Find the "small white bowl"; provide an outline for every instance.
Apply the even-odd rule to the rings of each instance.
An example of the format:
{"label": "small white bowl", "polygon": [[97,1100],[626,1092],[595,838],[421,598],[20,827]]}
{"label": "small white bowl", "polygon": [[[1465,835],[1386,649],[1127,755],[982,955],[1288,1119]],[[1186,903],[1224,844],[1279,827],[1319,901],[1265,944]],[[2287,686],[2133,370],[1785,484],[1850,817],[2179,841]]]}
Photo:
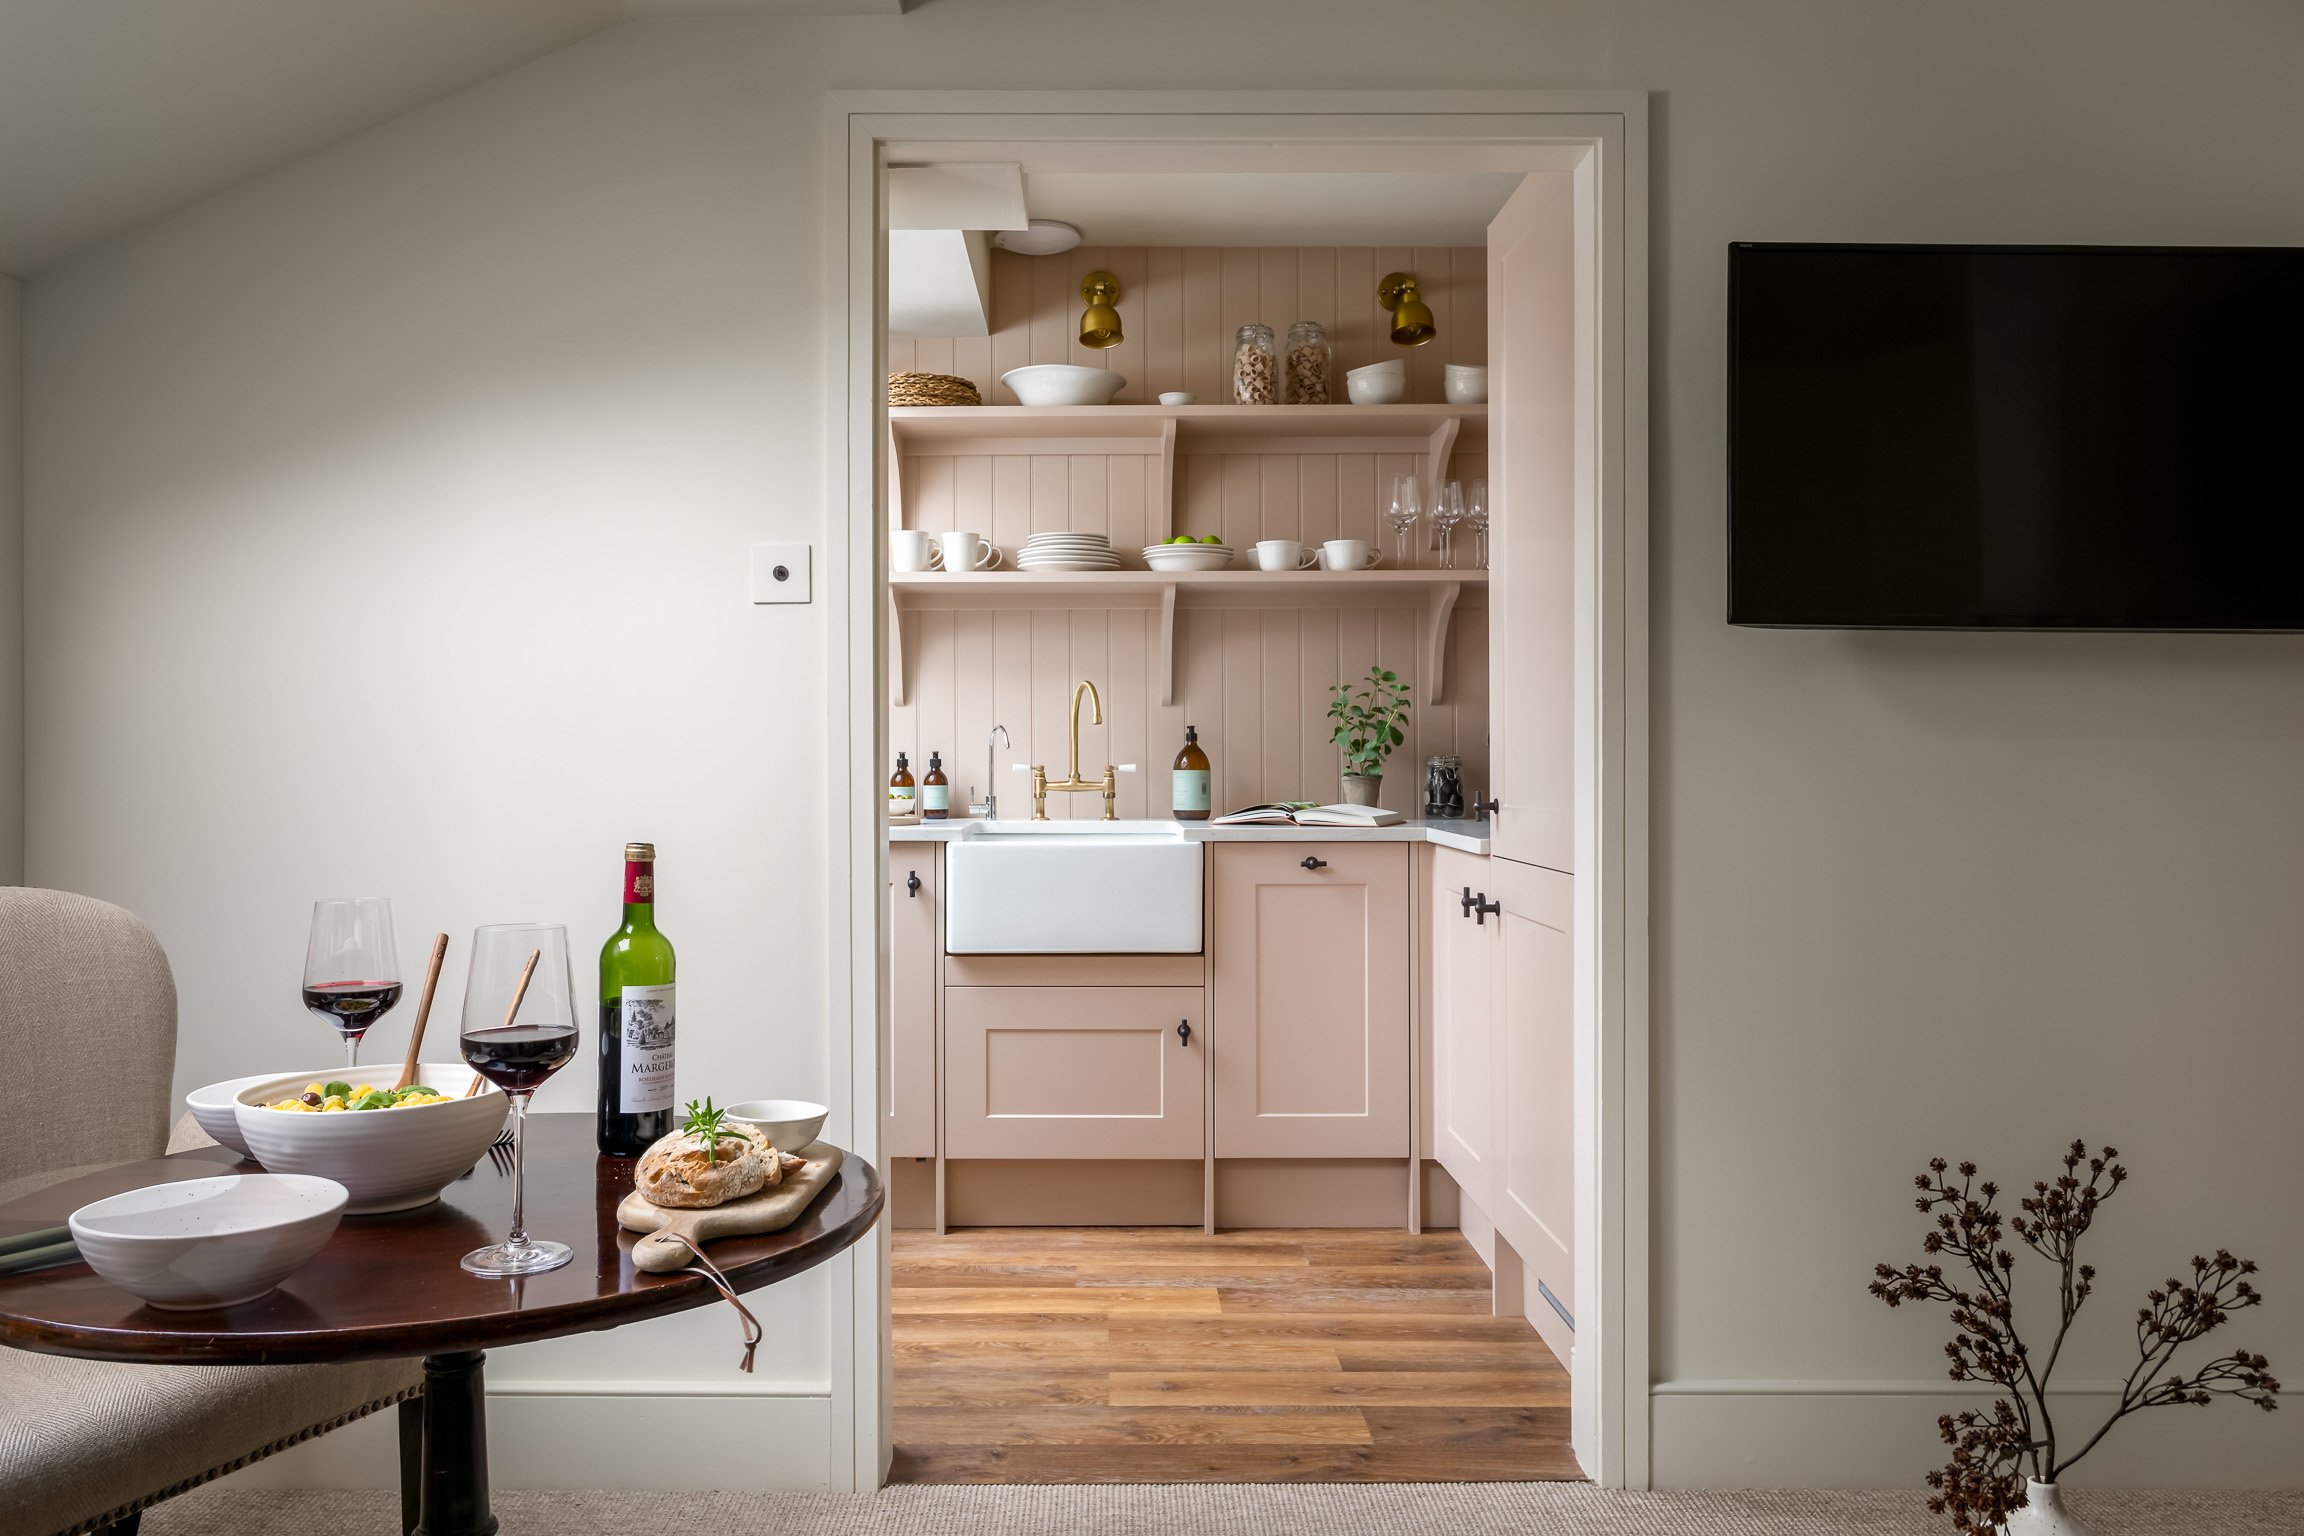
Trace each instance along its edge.
{"label": "small white bowl", "polygon": [[1161,405],[1174,407],[1189,406],[1196,403],[1197,398],[1194,393],[1180,391],[1162,392],[1157,398]]}
{"label": "small white bowl", "polygon": [[[209,1084],[186,1093],[185,1102],[203,1131],[218,1143],[248,1156],[249,1149],[239,1130],[236,1113],[237,1095],[246,1088],[278,1080],[278,1073],[264,1073]],[[301,1081],[328,1080],[330,1074],[323,1073]]]}
{"label": "small white bowl", "polygon": [[335,1230],[349,1200],[342,1184],[320,1177],[230,1174],[141,1188],[90,1203],[73,1212],[67,1222],[83,1258],[98,1275],[161,1310],[198,1310],[230,1306],[262,1297],[316,1254]]}
{"label": "small white bowl", "polygon": [[499,1089],[485,1081],[471,1099],[461,1096],[475,1075],[465,1063],[420,1062],[416,1080],[452,1096],[444,1103],[336,1113],[291,1113],[264,1106],[302,1091],[308,1082],[342,1077],[342,1068],[266,1078],[234,1095],[236,1120],[251,1155],[270,1172],[314,1175],[339,1182],[350,1192],[347,1214],[362,1215],[408,1209],[427,1204],[482,1156],[504,1125],[510,1103]]}
{"label": "small white bowl", "polygon": [[1376,374],[1365,376],[1354,374],[1346,377],[1347,395],[1352,405],[1388,405],[1401,403],[1406,391],[1405,376],[1398,374]]}
{"label": "small white bowl", "polygon": [[1485,404],[1488,398],[1488,371],[1486,365],[1465,365],[1452,363],[1444,366],[1444,396],[1449,403],[1462,405]]}
{"label": "small white bowl", "polygon": [[1346,371],[1346,378],[1360,377],[1369,378],[1386,375],[1405,378],[1405,359],[1393,358]]}
{"label": "small white bowl", "polygon": [[1228,546],[1196,544],[1147,546],[1142,552],[1148,567],[1157,571],[1208,571],[1225,569],[1233,563],[1234,553]]}
{"label": "small white bowl", "polygon": [[1075,365],[1043,364],[1013,369],[1001,374],[1001,380],[1024,406],[1106,406],[1127,382],[1123,376],[1112,370]]}
{"label": "small white bowl", "polygon": [[744,1102],[727,1107],[725,1114],[728,1120],[752,1126],[780,1151],[798,1154],[818,1139],[829,1113],[826,1106],[805,1101],[764,1099]]}

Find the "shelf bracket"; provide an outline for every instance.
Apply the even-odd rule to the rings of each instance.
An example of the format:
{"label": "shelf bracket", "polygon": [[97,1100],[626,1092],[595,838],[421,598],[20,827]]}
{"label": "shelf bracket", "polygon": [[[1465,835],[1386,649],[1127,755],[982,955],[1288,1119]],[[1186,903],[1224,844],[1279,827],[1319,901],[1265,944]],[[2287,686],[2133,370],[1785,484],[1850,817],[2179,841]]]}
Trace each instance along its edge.
{"label": "shelf bracket", "polygon": [[901,530],[905,525],[904,505],[902,491],[902,444],[891,421],[887,433],[885,464],[885,477],[887,526],[892,531]]}
{"label": "shelf bracket", "polygon": [[1461,418],[1449,414],[1434,429],[1429,439],[1424,506],[1428,510],[1433,506],[1438,487],[1446,480],[1451,457],[1461,426]]}
{"label": "shelf bracket", "polygon": [[906,706],[908,693],[904,640],[905,607],[892,588],[884,588],[888,608],[889,682],[891,704],[896,707]]}
{"label": "shelf bracket", "polygon": [[1163,707],[1173,706],[1176,701],[1177,646],[1176,625],[1177,585],[1168,582],[1161,589],[1160,624],[1159,644],[1161,661],[1160,702]]}
{"label": "shelf bracket", "polygon": [[1160,493],[1161,539],[1171,537],[1178,531],[1175,501],[1175,487],[1177,466],[1178,424],[1174,417],[1162,420],[1160,459]]}
{"label": "shelf bracket", "polygon": [[1448,634],[1453,612],[1462,590],[1462,583],[1451,582],[1434,588],[1427,614],[1425,665],[1424,670],[1426,680],[1425,705],[1437,705],[1445,700],[1445,665]]}

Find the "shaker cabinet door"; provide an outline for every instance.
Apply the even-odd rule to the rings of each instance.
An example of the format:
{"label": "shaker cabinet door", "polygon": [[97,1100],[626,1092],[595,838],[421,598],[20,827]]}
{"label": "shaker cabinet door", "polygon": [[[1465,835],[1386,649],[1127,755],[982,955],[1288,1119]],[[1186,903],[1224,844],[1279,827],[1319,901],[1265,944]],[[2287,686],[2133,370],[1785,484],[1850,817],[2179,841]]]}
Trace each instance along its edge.
{"label": "shaker cabinet door", "polygon": [[1499,928],[1492,922],[1478,924],[1463,905],[1463,892],[1488,893],[1495,860],[1444,848],[1433,850],[1430,923],[1432,982],[1432,1153],[1475,1205],[1485,1212],[1493,1207],[1497,1140],[1493,1130],[1494,1036],[1492,1022]]}
{"label": "shaker cabinet door", "polygon": [[953,1158],[1200,1159],[1205,1148],[1205,1023],[1202,989],[1195,987],[956,987],[946,989],[946,1153]]}
{"label": "shaker cabinet door", "polygon": [[1574,1310],[1574,1117],[1572,876],[1496,860],[1500,914],[1487,921],[1499,930],[1493,1120],[1503,1130],[1494,1202],[1483,1205],[1548,1300],[1529,1306],[1529,1319],[1562,1360],[1568,1359]]}
{"label": "shaker cabinet door", "polygon": [[881,1157],[935,1157],[938,936],[941,930],[939,844],[891,844],[888,889],[890,960],[889,1008],[881,1058],[887,1087]]}
{"label": "shaker cabinet door", "polygon": [[1218,1158],[1390,1158],[1410,1154],[1409,844],[1288,842],[1211,844],[1214,1067]]}

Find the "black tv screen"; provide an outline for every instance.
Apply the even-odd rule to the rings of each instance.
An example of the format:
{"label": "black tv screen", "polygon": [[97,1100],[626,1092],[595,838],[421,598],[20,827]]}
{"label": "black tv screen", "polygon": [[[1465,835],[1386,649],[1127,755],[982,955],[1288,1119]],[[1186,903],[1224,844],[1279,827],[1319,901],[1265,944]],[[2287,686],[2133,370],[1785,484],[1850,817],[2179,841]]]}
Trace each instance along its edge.
{"label": "black tv screen", "polygon": [[2304,251],[2285,249],[2022,248],[1737,243],[1730,252],[1729,622],[1818,627],[2241,630],[2304,630]]}

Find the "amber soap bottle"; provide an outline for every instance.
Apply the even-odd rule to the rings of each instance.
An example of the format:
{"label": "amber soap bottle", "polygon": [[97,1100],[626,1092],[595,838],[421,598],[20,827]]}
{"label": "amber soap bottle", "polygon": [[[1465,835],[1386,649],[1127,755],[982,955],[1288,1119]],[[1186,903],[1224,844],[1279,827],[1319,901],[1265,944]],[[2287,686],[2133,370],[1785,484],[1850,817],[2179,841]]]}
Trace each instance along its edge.
{"label": "amber soap bottle", "polygon": [[910,770],[906,754],[899,752],[895,770],[889,782],[888,801],[888,813],[892,819],[912,816],[918,807],[915,779]]}
{"label": "amber soap bottle", "polygon": [[943,820],[949,817],[950,792],[949,783],[941,763],[940,754],[932,751],[927,771],[921,783],[921,812],[923,820]]}
{"label": "amber soap bottle", "polygon": [[1172,814],[1174,819],[1186,821],[1206,821],[1211,815],[1211,767],[1209,758],[1198,744],[1196,727],[1187,725],[1184,746],[1175,757],[1172,769]]}

